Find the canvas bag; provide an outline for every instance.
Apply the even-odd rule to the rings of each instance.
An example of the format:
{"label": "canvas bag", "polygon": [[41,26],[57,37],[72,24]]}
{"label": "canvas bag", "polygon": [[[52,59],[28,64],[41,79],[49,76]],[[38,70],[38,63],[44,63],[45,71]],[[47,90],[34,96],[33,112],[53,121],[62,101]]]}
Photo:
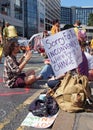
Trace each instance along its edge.
{"label": "canvas bag", "polygon": [[71,73],[67,73],[63,80],[61,80],[61,83],[54,93],[51,95],[54,97],[58,104],[61,109],[68,112],[76,112],[84,110],[84,107],[87,97],[90,97],[91,93],[90,89],[88,85],[88,78],[85,76],[77,75],[79,74],[72,76],[72,74]]}

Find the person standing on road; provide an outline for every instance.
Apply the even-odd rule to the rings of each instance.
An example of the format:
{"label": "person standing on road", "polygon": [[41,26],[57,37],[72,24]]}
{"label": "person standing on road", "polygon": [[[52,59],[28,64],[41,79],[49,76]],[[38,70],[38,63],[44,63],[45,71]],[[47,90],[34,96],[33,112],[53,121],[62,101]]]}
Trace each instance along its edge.
{"label": "person standing on road", "polygon": [[81,24],[80,20],[76,20],[74,24],[74,27],[76,27],[80,28]]}
{"label": "person standing on road", "polygon": [[4,64],[4,70],[3,77],[5,85],[10,88],[23,87],[28,86],[28,88],[30,84],[31,85],[36,79],[35,72],[36,71],[32,70],[28,72],[22,72],[23,69],[32,56],[31,51],[29,51],[22,56],[19,60],[18,62],[16,58],[18,52],[19,52],[20,47],[19,46],[17,39],[13,38],[15,39],[12,39],[8,41],[7,40],[8,44],[5,44],[4,47],[4,53],[5,57]]}
{"label": "person standing on road", "polygon": [[53,25],[51,29],[51,34],[53,35],[59,32],[60,30],[59,20],[57,19],[53,21]]}
{"label": "person standing on road", "polygon": [[3,45],[2,32],[2,27],[0,27],[0,65],[2,63],[1,61],[2,59],[3,49]]}
{"label": "person standing on road", "polygon": [[12,25],[10,25],[7,21],[5,24],[5,28],[3,30],[3,37],[5,41],[10,39],[13,38],[17,38],[18,37],[16,28]]}

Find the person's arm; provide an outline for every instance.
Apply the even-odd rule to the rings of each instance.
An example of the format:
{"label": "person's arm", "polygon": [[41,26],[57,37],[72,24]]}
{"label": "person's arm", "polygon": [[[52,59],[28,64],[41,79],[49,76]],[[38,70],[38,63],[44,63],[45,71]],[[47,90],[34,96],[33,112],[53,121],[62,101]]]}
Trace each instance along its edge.
{"label": "person's arm", "polygon": [[64,78],[65,74],[63,74],[63,75],[55,77],[56,76],[52,76],[49,80],[59,80]]}
{"label": "person's arm", "polygon": [[21,71],[30,59],[32,55],[31,51],[28,51],[25,56],[24,60],[22,62],[19,66],[19,70]]}
{"label": "person's arm", "polygon": [[56,26],[55,30],[56,28],[56,32],[57,34],[60,30],[58,26]]}
{"label": "person's arm", "polygon": [[30,52],[28,53],[27,54],[24,59],[22,63],[19,65],[18,65],[16,60],[11,58],[10,56],[5,57],[5,67],[9,69],[6,70],[8,70],[8,74],[9,76],[13,75],[17,75],[20,74],[20,73],[24,67],[31,57],[31,53]]}
{"label": "person's arm", "polygon": [[22,71],[26,64],[27,64],[28,60],[24,59],[23,61],[19,66],[19,71]]}
{"label": "person's arm", "polygon": [[64,73],[63,75],[55,77],[55,79],[63,79],[65,75]]}
{"label": "person's arm", "polygon": [[21,64],[25,58],[26,52],[18,61],[19,64]]}
{"label": "person's arm", "polygon": [[2,34],[0,32],[0,44],[3,44],[2,39]]}

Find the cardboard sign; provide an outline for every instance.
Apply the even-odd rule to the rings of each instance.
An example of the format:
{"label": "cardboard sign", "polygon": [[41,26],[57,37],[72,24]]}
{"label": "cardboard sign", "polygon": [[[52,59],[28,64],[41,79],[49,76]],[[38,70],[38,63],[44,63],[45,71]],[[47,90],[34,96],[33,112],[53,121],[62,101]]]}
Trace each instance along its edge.
{"label": "cardboard sign", "polygon": [[21,126],[29,126],[27,127],[31,126],[35,128],[47,128],[51,126],[55,120],[58,114],[58,112],[56,115],[47,117],[41,117],[35,116],[30,112],[22,123]]}
{"label": "cardboard sign", "polygon": [[47,38],[42,39],[43,44],[49,59],[50,59],[51,64],[54,72],[56,76],[59,76],[63,74],[68,71],[78,67],[78,66],[82,61],[82,54],[80,46],[74,30],[75,29],[68,29],[66,30],[65,30],[55,34],[55,35],[47,37]]}

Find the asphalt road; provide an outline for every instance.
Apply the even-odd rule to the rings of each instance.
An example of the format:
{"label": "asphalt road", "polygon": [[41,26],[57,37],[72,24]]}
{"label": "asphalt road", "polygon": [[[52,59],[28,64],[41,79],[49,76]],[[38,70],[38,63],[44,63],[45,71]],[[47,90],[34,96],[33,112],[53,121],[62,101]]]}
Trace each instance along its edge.
{"label": "asphalt road", "polygon": [[[46,129],[41,129],[25,126],[26,127],[21,126],[21,124],[26,118],[29,113],[28,109],[31,102],[38,97],[41,92],[46,88],[42,88],[40,87],[45,86],[46,81],[40,81],[32,85],[32,88],[29,89],[25,88],[17,88],[13,89],[7,88],[3,85],[2,79],[3,69],[3,64],[0,64],[0,130],[44,130]],[[92,124],[93,116],[93,112],[91,113],[87,112],[73,113],[69,113],[61,111],[60,111],[57,118],[55,122],[52,127],[45,130],[93,130],[93,122]],[[42,68],[44,64],[43,60],[45,59],[38,54],[33,54],[33,55],[30,61],[26,66],[24,70],[33,69],[37,72],[36,73],[37,75]],[[93,96],[93,81],[91,85],[92,94]],[[19,57],[22,55],[20,54],[17,56]]]}
{"label": "asphalt road", "polygon": [[[43,91],[44,91],[44,88],[40,88],[38,87],[44,86],[45,82],[43,81],[41,81],[32,85],[33,88],[27,89],[29,88],[17,88],[13,89],[7,88],[5,87],[2,81],[3,69],[3,64],[0,64],[0,130],[37,130],[37,129],[30,127],[20,127],[21,124],[28,114],[29,113],[28,108],[31,102]],[[45,59],[38,54],[33,54],[32,58],[26,66],[24,70],[33,69],[37,72],[35,73],[38,74],[41,69],[42,68],[44,64],[43,60]],[[18,54],[18,57],[22,56],[20,55],[22,54]],[[4,58],[4,56],[2,60],[3,62]]]}

